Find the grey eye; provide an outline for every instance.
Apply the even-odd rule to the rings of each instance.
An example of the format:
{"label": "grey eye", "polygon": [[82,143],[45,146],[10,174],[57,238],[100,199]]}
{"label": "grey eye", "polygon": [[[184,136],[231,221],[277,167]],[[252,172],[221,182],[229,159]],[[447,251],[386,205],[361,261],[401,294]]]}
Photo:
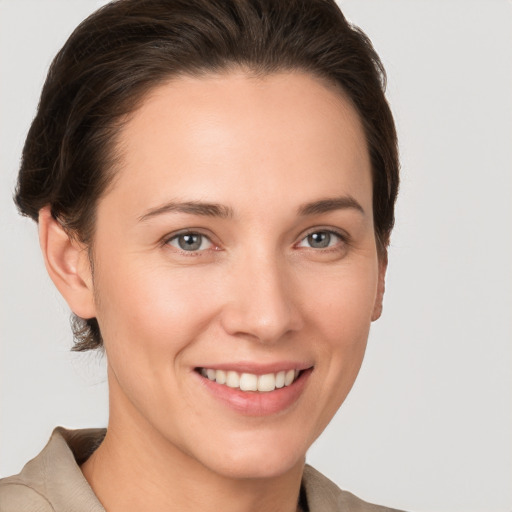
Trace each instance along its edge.
{"label": "grey eye", "polygon": [[308,244],[313,248],[325,248],[330,246],[331,242],[331,237],[332,239],[331,233],[324,231],[319,231],[321,232],[316,232],[309,235],[307,237]]}
{"label": "grey eye", "polygon": [[187,234],[185,235],[180,235],[178,238],[178,243],[181,249],[190,251],[194,251],[200,249],[202,242],[202,236],[197,234]]}
{"label": "grey eye", "polygon": [[342,240],[341,236],[334,232],[326,230],[319,230],[311,233],[302,239],[298,246],[301,247],[307,247],[317,249],[323,249],[335,246]]}
{"label": "grey eye", "polygon": [[199,233],[183,233],[173,237],[173,238],[169,240],[168,244],[172,246],[188,252],[199,251],[207,249],[213,246],[211,242],[206,236]]}

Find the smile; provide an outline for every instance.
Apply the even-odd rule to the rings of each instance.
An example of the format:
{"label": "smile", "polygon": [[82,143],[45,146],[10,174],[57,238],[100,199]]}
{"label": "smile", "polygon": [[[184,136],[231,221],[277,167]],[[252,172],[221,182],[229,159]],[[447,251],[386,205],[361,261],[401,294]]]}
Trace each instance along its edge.
{"label": "smile", "polygon": [[297,369],[293,369],[260,375],[249,373],[241,373],[231,370],[218,370],[207,368],[200,368],[199,371],[202,376],[221,385],[247,392],[270,392],[285,387],[290,386],[299,376],[301,372]]}

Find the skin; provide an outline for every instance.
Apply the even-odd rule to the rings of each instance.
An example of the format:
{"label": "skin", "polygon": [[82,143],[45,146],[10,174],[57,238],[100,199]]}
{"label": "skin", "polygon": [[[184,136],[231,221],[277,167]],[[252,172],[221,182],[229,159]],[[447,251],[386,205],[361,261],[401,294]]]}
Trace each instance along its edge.
{"label": "skin", "polygon": [[[107,355],[110,396],[110,418],[106,439],[81,469],[107,511],[157,510],[295,511],[306,451],[330,421],[352,387],[362,362],[370,325],[380,315],[386,264],[378,258],[374,233],[370,163],[360,118],[341,91],[309,75],[293,71],[257,78],[240,71],[199,78],[181,77],[153,90],[125,125],[118,139],[121,158],[115,184],[99,199],[93,252],[94,277],[91,272],[87,250],[67,235],[44,207],[40,214],[40,237],[48,271],[73,311],[81,317],[98,317]],[[195,368],[240,362],[269,365],[284,360],[313,368],[298,399],[291,406],[272,414],[247,415],[217,400],[203,385]],[[168,202],[211,202],[230,210],[227,217],[172,210],[153,214]],[[186,229],[204,235],[201,250],[185,252],[175,235]],[[299,214],[305,204],[333,198],[344,198],[343,207]],[[308,234],[333,232],[327,248],[313,247]]]}

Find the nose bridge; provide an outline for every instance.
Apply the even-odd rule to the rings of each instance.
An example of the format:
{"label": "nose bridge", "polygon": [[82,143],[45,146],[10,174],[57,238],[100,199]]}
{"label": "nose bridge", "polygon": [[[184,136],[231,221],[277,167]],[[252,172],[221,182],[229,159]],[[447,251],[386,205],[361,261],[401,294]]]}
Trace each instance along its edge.
{"label": "nose bridge", "polygon": [[238,261],[231,276],[230,296],[223,315],[224,328],[232,335],[244,335],[256,338],[261,342],[268,343],[276,342],[286,333],[300,328],[301,322],[299,312],[294,303],[292,285],[286,265],[271,251],[257,251],[246,255]]}

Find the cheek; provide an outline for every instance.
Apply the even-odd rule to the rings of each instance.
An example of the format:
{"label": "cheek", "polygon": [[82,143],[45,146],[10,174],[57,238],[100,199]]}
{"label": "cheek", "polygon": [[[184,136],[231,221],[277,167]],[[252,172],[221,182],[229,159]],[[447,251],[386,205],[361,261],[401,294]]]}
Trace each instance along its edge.
{"label": "cheek", "polygon": [[322,280],[312,278],[307,285],[307,291],[301,295],[309,298],[309,313],[311,321],[317,325],[331,342],[342,346],[361,345],[361,339],[367,340],[364,334],[368,333],[377,293],[377,265],[370,262],[369,264],[354,265],[339,269]]}
{"label": "cheek", "polygon": [[327,422],[341,404],[350,390],[358,374],[365,352],[377,290],[377,273],[372,264],[348,267],[332,274],[324,289],[323,293],[317,292],[312,300],[309,311],[312,330],[311,336],[315,341],[319,355],[318,360],[318,369],[322,379],[318,384],[318,393],[328,388],[332,393],[325,394],[321,407],[325,410],[322,416]]}
{"label": "cheek", "polygon": [[180,272],[163,266],[149,264],[137,266],[132,263],[124,265],[122,261],[118,261],[116,268],[104,268],[98,276],[97,297],[98,320],[103,334],[107,351],[112,359],[113,351],[125,353],[130,350],[130,361],[134,361],[134,355],[138,354],[154,366],[178,353],[200,334],[206,327],[215,310],[214,296],[205,289],[206,280],[201,276],[201,272],[193,273]]}

